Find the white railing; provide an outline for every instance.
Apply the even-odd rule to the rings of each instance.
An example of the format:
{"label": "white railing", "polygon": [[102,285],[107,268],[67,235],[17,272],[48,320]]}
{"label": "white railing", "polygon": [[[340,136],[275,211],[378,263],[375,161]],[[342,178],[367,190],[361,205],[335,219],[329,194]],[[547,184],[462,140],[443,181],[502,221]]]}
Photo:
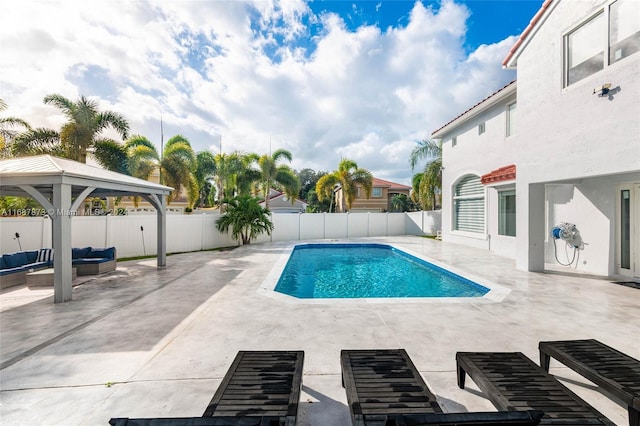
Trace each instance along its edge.
{"label": "white railing", "polygon": [[[435,235],[440,228],[441,211],[424,211],[408,213],[334,213],[272,214],[274,229],[271,235],[261,235],[255,243],[289,241],[406,235]],[[156,214],[124,216],[77,216],[72,218],[72,247],[116,247],[118,257],[122,258],[156,254]],[[167,215],[167,253],[196,251],[238,245],[228,234],[222,234],[214,226],[220,214],[191,214],[187,215]],[[0,247],[2,253],[6,253],[52,247],[50,218],[44,217],[9,217],[0,219]]]}

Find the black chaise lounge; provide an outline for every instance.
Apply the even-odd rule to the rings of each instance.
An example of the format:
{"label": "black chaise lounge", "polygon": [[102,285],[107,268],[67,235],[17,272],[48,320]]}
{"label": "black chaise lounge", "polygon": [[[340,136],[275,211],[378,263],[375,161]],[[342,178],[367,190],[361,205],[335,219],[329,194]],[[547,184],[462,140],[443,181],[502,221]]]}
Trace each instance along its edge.
{"label": "black chaise lounge", "polygon": [[539,343],[540,359],[540,364],[548,373],[551,356],[557,360],[599,386],[618,401],[627,405],[628,409],[630,426],[640,426],[640,361],[602,343],[596,340],[590,339],[588,340],[548,341]]}
{"label": "black chaise lounge", "polygon": [[543,413],[538,411],[465,413],[444,413],[404,349],[390,350],[341,350],[342,378],[354,426],[404,426],[437,425],[537,425]]}
{"label": "black chaise lounge", "polygon": [[150,418],[144,419],[112,418],[109,423],[114,426],[234,426],[292,426],[296,424],[297,409],[300,397],[304,356],[304,351],[239,351],[205,411],[202,417],[186,418]]}
{"label": "black chaise lounge", "polygon": [[523,354],[519,352],[458,352],[456,356],[458,381],[458,387],[464,388],[467,373],[480,389],[499,410],[542,410],[545,414],[540,423],[542,425],[615,425],[612,422]]}

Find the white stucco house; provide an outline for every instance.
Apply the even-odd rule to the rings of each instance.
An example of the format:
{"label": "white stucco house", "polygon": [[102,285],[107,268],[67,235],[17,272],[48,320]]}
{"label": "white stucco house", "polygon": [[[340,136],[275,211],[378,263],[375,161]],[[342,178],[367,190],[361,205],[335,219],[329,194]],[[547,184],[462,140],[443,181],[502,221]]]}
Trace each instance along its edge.
{"label": "white stucco house", "polygon": [[443,203],[442,240],[484,248],[515,259],[516,268],[531,271],[565,268],[603,276],[621,276],[640,281],[640,3],[636,0],[596,0],[592,1],[546,0],[503,62],[503,67],[517,70],[517,79],[433,132],[431,137],[443,141]]}

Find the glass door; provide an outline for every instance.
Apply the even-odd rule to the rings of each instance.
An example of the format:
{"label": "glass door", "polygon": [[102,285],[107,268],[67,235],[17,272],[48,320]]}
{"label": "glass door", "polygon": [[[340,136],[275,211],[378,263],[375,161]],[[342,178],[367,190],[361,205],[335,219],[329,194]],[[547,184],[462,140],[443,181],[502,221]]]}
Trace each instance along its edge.
{"label": "glass door", "polygon": [[640,279],[640,183],[619,185],[617,205],[618,209],[617,238],[617,265],[619,274]]}

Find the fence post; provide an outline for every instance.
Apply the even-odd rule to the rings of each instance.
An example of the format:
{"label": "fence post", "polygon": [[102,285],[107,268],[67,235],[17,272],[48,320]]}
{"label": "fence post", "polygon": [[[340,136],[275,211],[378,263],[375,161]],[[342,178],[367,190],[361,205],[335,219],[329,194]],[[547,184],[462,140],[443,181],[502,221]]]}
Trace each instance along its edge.
{"label": "fence post", "polygon": [[110,213],[107,213],[105,216],[105,232],[104,239],[105,243],[104,244],[104,248],[109,247],[109,242],[108,238],[109,232],[109,221]]}
{"label": "fence post", "polygon": [[389,235],[388,231],[389,219],[389,213],[387,210],[386,214],[385,223],[385,236],[387,236]]}
{"label": "fence post", "polygon": [[326,239],[326,212],[323,212],[323,239]]}
{"label": "fence post", "polygon": [[201,239],[200,250],[204,250],[205,244],[205,228],[204,213],[201,213],[200,217],[202,218],[200,219],[201,225]]}
{"label": "fence post", "polygon": [[348,240],[349,236],[349,212],[346,212],[346,237]]}
{"label": "fence post", "polygon": [[371,226],[370,222],[370,218],[371,212],[367,212],[367,237],[370,237],[370,226]]}

